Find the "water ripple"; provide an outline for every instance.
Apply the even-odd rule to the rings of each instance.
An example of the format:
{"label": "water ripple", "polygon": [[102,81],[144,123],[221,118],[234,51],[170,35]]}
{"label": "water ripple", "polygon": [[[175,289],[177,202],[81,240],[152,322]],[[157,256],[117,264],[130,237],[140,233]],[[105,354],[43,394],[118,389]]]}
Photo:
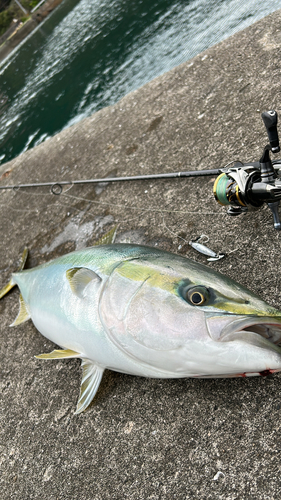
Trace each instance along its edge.
{"label": "water ripple", "polygon": [[159,75],[179,64],[273,11],[281,7],[281,0],[273,0],[269,3],[259,0],[189,0],[130,0],[80,0],[65,0],[5,63],[1,69],[1,99],[4,103],[0,108],[0,163],[9,160],[21,152],[47,139],[55,133],[89,115],[103,107],[117,102],[121,97]]}

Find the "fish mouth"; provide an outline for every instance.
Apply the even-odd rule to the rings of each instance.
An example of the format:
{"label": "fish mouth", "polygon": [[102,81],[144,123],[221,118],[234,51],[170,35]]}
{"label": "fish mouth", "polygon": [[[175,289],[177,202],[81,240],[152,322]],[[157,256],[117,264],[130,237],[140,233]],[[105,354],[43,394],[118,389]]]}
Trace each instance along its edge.
{"label": "fish mouth", "polygon": [[271,317],[245,317],[245,316],[236,319],[227,324],[221,331],[219,340],[223,342],[238,340],[253,344],[261,347],[268,348],[270,344],[272,346],[277,346],[279,352],[281,353],[281,321],[279,318]]}

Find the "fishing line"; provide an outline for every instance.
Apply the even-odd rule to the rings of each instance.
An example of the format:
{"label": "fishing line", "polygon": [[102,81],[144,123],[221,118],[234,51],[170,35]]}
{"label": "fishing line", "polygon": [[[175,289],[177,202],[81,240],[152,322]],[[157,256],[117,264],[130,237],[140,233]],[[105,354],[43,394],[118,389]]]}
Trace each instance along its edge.
{"label": "fishing line", "polygon": [[[107,206],[111,206],[115,208],[126,209],[142,212],[160,213],[165,212],[170,214],[175,213],[186,215],[191,214],[197,214],[197,211],[176,210],[166,209],[159,209],[151,207],[145,208],[109,202],[104,202],[66,194],[74,185],[97,184],[104,184],[129,181],[147,180],[180,178],[201,177],[218,175],[221,170],[219,169],[210,169],[204,170],[154,174],[137,175],[133,176],[109,177],[95,179],[91,179],[68,181],[29,183],[24,184],[0,186],[0,191],[11,190],[15,193],[24,193],[30,196],[53,196],[69,198],[80,201],[85,201],[92,204]],[[50,187],[50,193],[37,193],[24,191],[25,188],[37,188],[40,187]],[[219,212],[200,212],[204,215],[218,215]],[[51,206],[65,206],[59,199]],[[23,210],[27,212],[36,212],[36,210]],[[13,208],[16,212],[18,210]],[[74,208],[71,204],[71,208]]]}
{"label": "fishing line", "polygon": [[[47,205],[50,207],[63,206],[76,209],[80,211],[82,209],[77,209],[74,205],[61,203],[61,197],[72,199],[72,200],[83,201],[93,204],[105,206],[109,206],[122,209],[126,208],[131,210],[143,212],[150,212],[159,213],[164,212],[174,214],[172,213],[176,213],[185,215],[192,214],[198,214],[197,210],[192,211],[182,210],[166,209],[164,208],[160,209],[153,207],[138,207],[130,205],[123,204],[119,204],[114,202],[109,201],[105,202],[100,200],[95,200],[80,196],[71,195],[66,193],[73,188],[74,184],[65,189],[66,190],[61,193],[59,198],[56,199],[55,203]],[[22,188],[18,190],[13,190],[16,195],[22,194],[30,196],[45,197],[54,197],[53,193],[36,192],[38,193],[26,191]],[[214,212],[206,211],[200,211],[200,214],[207,215],[223,215],[226,213],[218,211]],[[12,205],[8,204],[0,204],[0,206],[7,207]],[[31,209],[32,212],[36,209]],[[14,210],[20,210],[19,208]]]}
{"label": "fishing line", "polygon": [[[82,225],[83,221],[92,217],[97,217],[97,213],[92,211],[91,208],[96,205],[109,206],[120,210],[126,208],[131,212],[134,211],[139,213],[135,217],[121,218],[115,215],[114,217],[115,221],[118,225],[131,223],[137,221],[137,222],[148,213],[154,213],[162,216],[162,226],[165,232],[170,234],[175,238],[181,238],[179,239],[185,243],[189,243],[183,237],[176,234],[169,228],[165,222],[165,215],[170,214],[177,214],[183,217],[189,214],[197,214],[197,211],[163,209],[159,209],[154,207],[139,207],[101,201],[91,199],[81,196],[72,195],[68,192],[72,189],[73,185],[70,185],[62,192],[60,196],[55,199],[55,203],[48,203],[48,209],[53,210],[60,209],[64,206],[68,211],[73,210],[78,213],[72,215],[77,218],[81,213],[81,216],[77,222],[78,227]],[[13,192],[18,196],[19,194],[31,196],[50,198],[54,199],[53,193],[47,192],[31,192],[20,189]],[[27,210],[14,208],[11,204],[7,205],[1,205],[3,206],[17,212],[35,212],[37,216],[40,215],[40,211],[36,209]],[[75,207],[72,203],[63,203],[64,200],[83,202],[87,202],[87,207],[83,209]],[[210,212],[201,212],[207,215],[218,215],[218,213]],[[219,213],[225,216],[224,211]]]}
{"label": "fishing line", "polygon": [[[66,198],[70,198],[75,199],[79,201],[87,201],[94,204],[109,206],[120,208],[126,208],[132,210],[148,212],[153,212],[158,213],[165,212],[170,213],[193,214],[198,214],[198,210],[192,211],[175,210],[169,209],[159,209],[152,207],[144,208],[127,205],[123,204],[119,204],[113,203],[109,201],[107,202],[103,202],[96,200],[91,200],[87,198],[75,196],[73,195],[64,195],[64,193],[63,192],[61,196],[65,196]],[[216,211],[218,212],[200,212],[200,214],[209,215],[218,215],[222,212]]]}
{"label": "fishing line", "polygon": [[178,235],[171,230],[169,228],[166,224],[164,219],[164,215],[163,217],[162,224],[165,229],[173,236],[180,239],[186,243],[187,245],[188,243],[188,241],[184,238],[183,237]]}
{"label": "fishing line", "polygon": [[24,209],[14,208],[12,205],[8,204],[0,204],[0,207],[6,208],[9,207],[9,210],[16,212],[21,212],[30,213],[35,212],[39,214],[40,213],[39,209]]}

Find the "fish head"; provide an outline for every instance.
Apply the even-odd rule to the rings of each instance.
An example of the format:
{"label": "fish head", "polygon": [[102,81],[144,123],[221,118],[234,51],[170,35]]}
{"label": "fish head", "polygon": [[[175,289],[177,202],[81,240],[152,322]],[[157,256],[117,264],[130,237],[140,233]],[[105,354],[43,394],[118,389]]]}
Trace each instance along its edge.
{"label": "fish head", "polygon": [[[281,370],[281,312],[277,309],[261,299],[254,293],[227,277],[208,269],[197,267],[197,272],[192,273],[191,279],[184,279],[179,288],[179,292],[189,303],[193,303],[195,308],[202,309],[205,314],[205,319],[208,337],[218,346],[217,355],[224,356],[223,366],[226,360],[230,374],[249,376],[277,371]],[[240,373],[236,373],[238,366]]]}
{"label": "fish head", "polygon": [[[272,342],[276,343],[281,342],[281,311],[273,307],[249,290],[231,279],[204,266],[195,263],[191,263],[191,268],[189,274],[189,278],[184,278],[178,285],[177,294],[195,309],[204,311],[209,336],[214,340],[219,341],[223,341],[234,339],[235,332],[240,334],[243,330],[248,331],[255,331],[260,335],[264,337],[272,338]],[[265,329],[273,331],[266,334]]]}
{"label": "fish head", "polygon": [[[170,372],[177,366],[177,372],[196,374],[204,374],[204,362],[206,366],[206,375],[211,374],[215,375],[218,356],[223,358],[222,367],[217,368],[219,374],[232,374],[238,371],[255,372],[281,367],[281,312],[268,304],[251,292],[234,281],[207,267],[184,258],[163,253],[163,255],[135,259],[121,262],[110,275],[103,289],[99,308],[101,320],[111,339],[129,353],[145,359],[156,359],[155,352],[169,352],[170,356],[162,358],[168,360]],[[185,358],[179,369],[180,357]],[[160,353],[158,359],[160,365]]]}
{"label": "fish head", "polygon": [[257,346],[259,344],[258,339],[265,345],[262,341],[262,337],[275,345],[281,345],[281,312],[264,301],[255,294],[228,277],[222,275],[211,270],[206,274],[202,281],[202,276],[198,278],[193,277],[192,283],[183,283],[180,293],[190,302],[195,303],[195,307],[201,307],[204,311],[209,336],[214,340],[224,342],[240,339],[253,344],[255,338]]}

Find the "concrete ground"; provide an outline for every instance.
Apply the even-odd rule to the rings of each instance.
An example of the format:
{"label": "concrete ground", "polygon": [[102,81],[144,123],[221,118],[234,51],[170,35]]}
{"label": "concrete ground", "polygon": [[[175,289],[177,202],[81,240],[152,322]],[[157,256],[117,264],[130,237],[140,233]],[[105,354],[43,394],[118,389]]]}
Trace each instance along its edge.
{"label": "concrete ground", "polygon": [[[14,328],[8,328],[18,312],[18,291],[13,291],[0,301],[1,323],[1,423],[0,427],[1,499],[94,500],[190,499],[259,500],[279,499],[281,494],[280,464],[281,442],[281,375],[253,378],[202,380],[187,379],[169,380],[146,379],[106,371],[96,398],[88,410],[78,416],[74,415],[81,375],[78,360],[39,361],[33,355],[52,350],[54,346],[38,333],[30,321]],[[114,106],[104,109],[1,167],[0,174],[1,183],[6,184],[178,171],[221,167],[233,160],[258,160],[267,141],[266,132],[260,116],[262,110],[280,109],[281,91],[280,83],[281,13],[280,10],[125,97]],[[216,204],[212,192],[213,178],[197,178],[94,185],[72,186],[57,197],[44,188],[0,191],[1,218],[0,287],[7,282],[25,244],[30,250],[28,268],[72,250],[91,244],[117,223],[119,240],[154,245],[206,263],[205,257],[195,252],[186,242],[202,234],[208,235],[210,248],[227,253],[227,257],[209,266],[239,281],[276,307],[281,307],[279,279],[280,233],[274,230],[271,212],[265,207],[236,218],[229,217],[224,208]]]}

